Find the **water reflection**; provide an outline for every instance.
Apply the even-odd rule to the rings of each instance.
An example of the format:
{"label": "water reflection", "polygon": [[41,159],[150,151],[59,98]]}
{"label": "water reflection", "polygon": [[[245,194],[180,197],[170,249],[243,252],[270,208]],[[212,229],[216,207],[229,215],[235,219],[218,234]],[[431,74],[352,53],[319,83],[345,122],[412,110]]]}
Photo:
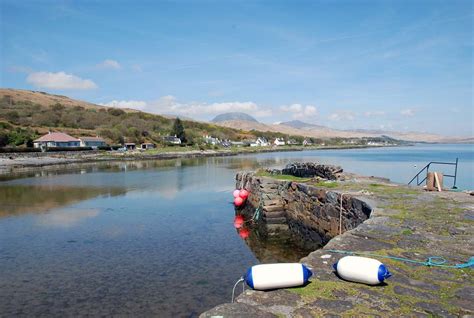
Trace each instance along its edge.
{"label": "water reflection", "polygon": [[16,215],[27,213],[43,213],[53,209],[68,205],[100,196],[113,196],[122,195],[125,193],[124,189],[113,187],[75,187],[69,186],[33,185],[12,185],[0,184],[0,217]]}
{"label": "water reflection", "polygon": [[248,211],[238,209],[236,212],[234,219],[234,226],[239,236],[246,244],[258,260],[262,263],[289,262],[297,262],[315,249],[311,248],[309,249],[302,246],[296,238],[292,237],[290,233],[281,233],[278,235],[272,235],[272,233],[268,233],[265,227],[260,221],[254,219],[252,213],[248,213]]}
{"label": "water reflection", "polygon": [[98,216],[101,210],[97,209],[76,209],[62,209],[38,216],[37,224],[41,226],[50,227],[57,227],[68,228],[78,224],[85,219],[94,218]]}

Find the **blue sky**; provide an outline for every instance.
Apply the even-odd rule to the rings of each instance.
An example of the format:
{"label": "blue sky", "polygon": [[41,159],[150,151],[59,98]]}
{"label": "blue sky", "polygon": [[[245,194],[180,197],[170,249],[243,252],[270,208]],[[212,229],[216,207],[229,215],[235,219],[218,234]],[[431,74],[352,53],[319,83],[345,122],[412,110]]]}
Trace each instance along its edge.
{"label": "blue sky", "polygon": [[296,119],[342,129],[358,128],[432,132],[450,135],[474,136],[473,93],[473,1],[180,1],[172,2],[140,1],[1,1],[1,34],[0,87],[40,90],[101,104],[135,108],[155,113],[171,113],[208,121],[217,114],[228,111],[244,111],[267,123]]}

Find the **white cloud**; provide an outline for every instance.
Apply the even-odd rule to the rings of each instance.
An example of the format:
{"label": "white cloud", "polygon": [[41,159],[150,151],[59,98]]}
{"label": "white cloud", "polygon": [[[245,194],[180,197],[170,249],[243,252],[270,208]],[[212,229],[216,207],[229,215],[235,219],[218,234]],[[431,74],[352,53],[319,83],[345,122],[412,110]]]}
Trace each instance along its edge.
{"label": "white cloud", "polygon": [[304,107],[300,104],[292,104],[288,106],[285,105],[280,107],[281,110],[285,112],[301,112],[303,108]]}
{"label": "white cloud", "polygon": [[375,117],[384,116],[386,113],[383,111],[368,111],[363,114],[367,117]]}
{"label": "white cloud", "polygon": [[407,117],[411,117],[415,115],[415,111],[412,109],[403,109],[405,110],[401,110],[400,114]]}
{"label": "white cloud", "polygon": [[116,70],[121,69],[121,66],[118,61],[110,59],[107,59],[105,60],[99,64],[98,63],[98,67],[106,69],[114,69]]}
{"label": "white cloud", "polygon": [[199,112],[201,111],[213,114],[218,113],[234,111],[249,112],[257,111],[258,107],[255,103],[251,102],[226,102],[222,103],[214,103],[207,105],[208,104],[199,105],[197,108]]}
{"label": "white cloud", "polygon": [[198,102],[191,102],[181,103],[173,96],[167,95],[154,102],[151,103],[147,110],[155,113],[180,115],[194,117],[204,117],[201,115],[216,115],[227,112],[244,112],[256,117],[265,117],[271,115],[271,110],[262,108],[253,102],[240,102],[236,101],[232,102],[212,103],[211,104]]}
{"label": "white cloud", "polygon": [[147,108],[147,104],[145,101],[129,100],[128,101],[124,100],[120,101],[114,100],[107,103],[100,103],[100,105],[104,106],[120,108],[127,108],[140,110],[144,110]]}
{"label": "white cloud", "polygon": [[98,87],[92,80],[88,79],[83,79],[74,75],[63,72],[52,73],[50,72],[36,72],[28,75],[27,82],[39,88],[53,89],[76,90],[85,90],[94,89]]}
{"label": "white cloud", "polygon": [[[155,101],[148,102],[139,100],[115,100],[105,103],[100,103],[100,105],[121,108],[128,108],[140,110],[152,113],[176,115],[201,119],[209,119],[209,117],[228,112],[244,112],[258,118],[272,116],[272,110],[268,108],[264,108],[253,102],[240,102],[236,101],[232,102],[213,103],[193,102],[181,102],[177,100],[177,98],[171,95],[166,95]],[[315,112],[311,107],[306,110],[310,113]]]}
{"label": "white cloud", "polygon": [[299,104],[295,103],[295,104],[281,106],[280,108],[283,112],[287,112],[292,113],[292,118],[297,119],[302,119],[309,118],[317,116],[318,112],[316,107],[312,105],[306,105],[306,106]]}
{"label": "white cloud", "polygon": [[329,115],[328,119],[334,121],[353,121],[355,118],[355,113],[351,111],[347,111],[343,110],[342,111],[338,111]]}

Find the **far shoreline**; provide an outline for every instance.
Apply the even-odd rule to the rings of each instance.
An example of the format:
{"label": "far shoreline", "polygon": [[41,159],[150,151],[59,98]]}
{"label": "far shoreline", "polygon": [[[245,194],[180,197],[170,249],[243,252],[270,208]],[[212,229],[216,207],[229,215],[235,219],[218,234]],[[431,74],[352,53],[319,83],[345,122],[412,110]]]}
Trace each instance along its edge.
{"label": "far shoreline", "polygon": [[[5,176],[20,172],[26,172],[32,169],[45,167],[58,168],[72,164],[96,163],[107,162],[159,160],[183,159],[213,157],[221,157],[274,152],[310,151],[317,150],[339,150],[356,149],[379,148],[389,148],[405,146],[412,146],[412,143],[407,145],[390,145],[386,146],[362,145],[327,146],[309,147],[305,148],[301,147],[269,148],[264,149],[244,148],[240,149],[199,150],[169,151],[158,153],[152,151],[124,153],[96,151],[66,152],[28,153],[0,153],[0,175]],[[242,149],[248,149],[247,151]]]}

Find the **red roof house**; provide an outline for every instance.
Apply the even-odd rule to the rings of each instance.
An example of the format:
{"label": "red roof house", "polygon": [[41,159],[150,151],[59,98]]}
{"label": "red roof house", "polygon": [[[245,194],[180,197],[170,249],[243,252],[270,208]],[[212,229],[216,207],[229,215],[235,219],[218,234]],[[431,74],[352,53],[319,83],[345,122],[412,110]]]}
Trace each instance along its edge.
{"label": "red roof house", "polygon": [[58,132],[51,132],[35,140],[34,141],[34,148],[40,148],[41,146],[50,147],[80,147],[80,140],[69,135],[64,133]]}

